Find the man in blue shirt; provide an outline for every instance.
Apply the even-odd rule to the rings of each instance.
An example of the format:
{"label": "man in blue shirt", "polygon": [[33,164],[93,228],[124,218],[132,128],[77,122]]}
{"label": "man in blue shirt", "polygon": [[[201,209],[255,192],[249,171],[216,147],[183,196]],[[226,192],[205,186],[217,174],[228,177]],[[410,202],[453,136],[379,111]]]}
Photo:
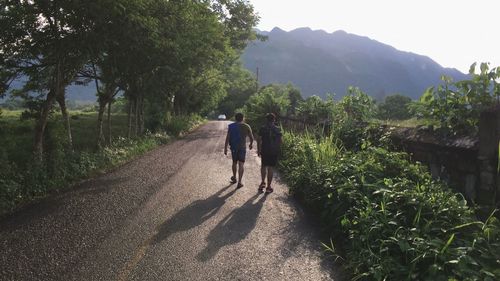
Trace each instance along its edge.
{"label": "man in blue shirt", "polygon": [[[244,117],[242,113],[236,113],[235,117],[236,121],[228,126],[228,130],[225,143],[224,154],[227,155],[228,144],[230,146],[232,157],[232,169],[233,175],[231,178],[231,183],[235,183],[238,182],[237,189],[243,187],[242,180],[244,169],[244,164],[246,156],[246,138],[248,137],[250,140],[249,148],[251,151],[253,144],[254,139],[253,136],[252,131],[250,126],[244,122]],[[238,181],[236,179],[236,171],[238,165]]]}

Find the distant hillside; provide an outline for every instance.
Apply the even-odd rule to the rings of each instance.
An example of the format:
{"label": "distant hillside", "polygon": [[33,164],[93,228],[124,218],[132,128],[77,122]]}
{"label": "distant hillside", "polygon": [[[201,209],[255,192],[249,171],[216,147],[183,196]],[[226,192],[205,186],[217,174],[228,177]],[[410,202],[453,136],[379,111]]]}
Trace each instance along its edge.
{"label": "distant hillside", "polygon": [[288,32],[275,28],[270,32],[261,32],[269,38],[264,42],[254,42],[249,45],[242,56],[244,66],[254,72],[259,66],[259,82],[263,85],[275,82],[284,83],[291,82],[300,89],[305,97],[315,94],[323,97],[328,93],[334,93],[338,96],[344,95],[348,86],[356,86],[377,99],[381,99],[387,95],[399,93],[415,99],[421,96],[424,90],[429,87],[441,83],[440,78],[442,74],[450,76],[457,80],[466,79],[466,75],[455,69],[444,68],[428,57],[398,50],[390,46],[371,39],[340,31],[330,33],[320,30],[314,31],[309,28],[301,28]]}
{"label": "distant hillside", "polygon": [[[93,102],[97,101],[95,84],[91,83],[85,86],[72,84],[66,88],[66,99],[74,101]],[[26,78],[20,78],[12,83],[11,87],[11,91],[13,89],[20,89],[23,85]],[[0,103],[5,99],[9,96],[0,99]]]}

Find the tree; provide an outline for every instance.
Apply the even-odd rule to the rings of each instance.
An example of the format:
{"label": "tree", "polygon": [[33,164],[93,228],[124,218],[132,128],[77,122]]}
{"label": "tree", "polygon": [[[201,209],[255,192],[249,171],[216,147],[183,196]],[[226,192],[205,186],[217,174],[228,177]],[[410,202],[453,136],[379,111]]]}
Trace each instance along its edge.
{"label": "tree", "polygon": [[374,100],[369,96],[356,87],[349,87],[347,95],[343,97],[339,104],[340,108],[344,111],[336,118],[345,119],[349,119],[355,122],[365,122],[374,116],[376,112],[376,108]]}
{"label": "tree", "polygon": [[92,17],[80,8],[86,5],[85,1],[8,1],[1,10],[0,25],[9,28],[2,28],[0,35],[0,53],[2,53],[2,73],[9,73],[13,76],[26,75],[28,80],[26,91],[36,90],[43,94],[44,98],[35,128],[34,151],[38,159],[42,159],[43,149],[43,138],[49,113],[54,103],[58,102],[64,119],[70,147],[72,141],[69,117],[65,102],[65,89],[74,79],[77,72],[84,64],[87,58],[86,47],[89,43],[88,37],[90,37],[92,24],[87,20]]}
{"label": "tree", "polygon": [[227,81],[226,88],[227,95],[225,97],[221,102],[218,107],[218,112],[223,113],[229,118],[235,114],[235,111],[242,108],[252,94],[256,93],[257,87],[257,82],[253,74],[249,71],[245,69],[240,64],[236,64],[228,70],[226,74],[224,79]]}
{"label": "tree", "polygon": [[[41,105],[35,130],[34,151],[40,160],[43,154],[43,138],[48,117],[55,103],[59,103],[68,135],[68,143],[71,144],[71,129],[65,103],[65,87],[78,80],[78,84],[95,81],[99,104],[98,130],[97,139],[99,144],[103,139],[102,125],[105,106],[108,106],[108,122],[111,104],[117,92],[121,90],[128,101],[129,125],[129,136],[141,134],[144,130],[146,104],[157,103],[156,110],[171,111],[180,114],[195,112],[206,112],[215,108],[224,95],[227,84],[224,73],[230,69],[247,43],[256,38],[254,27],[258,20],[251,5],[246,0],[186,0],[174,1],[152,0],[127,0],[105,1],[101,0],[41,1],[8,1],[0,10],[0,26],[9,27],[0,29],[0,96],[5,93],[11,81],[22,74],[29,78],[24,88],[25,93],[35,92],[40,94]],[[161,114],[150,112],[154,115],[146,118],[161,118]]]}
{"label": "tree", "polygon": [[295,87],[290,84],[286,85],[289,87],[289,92],[288,97],[290,101],[290,107],[288,112],[287,113],[288,116],[293,116],[296,114],[296,110],[300,103],[300,102],[304,101],[304,100],[299,89]]}
{"label": "tree", "polygon": [[278,118],[284,115],[289,110],[290,104],[288,87],[283,85],[277,85],[273,84],[262,88],[258,93],[251,96],[245,105],[243,109],[246,115],[246,119],[254,126],[257,127],[261,125],[265,122],[265,113],[274,113]]}
{"label": "tree", "polygon": [[325,102],[320,97],[316,96],[312,96],[299,103],[297,110],[297,115],[300,119],[309,124],[318,124],[323,121],[330,120],[333,112],[334,104],[332,97]]}
{"label": "tree", "polygon": [[378,108],[379,109],[378,114],[380,119],[404,120],[411,118],[411,114],[408,106],[412,101],[412,99],[408,97],[398,94],[387,96],[384,100],[384,102],[379,105]]}
{"label": "tree", "polygon": [[444,84],[437,87],[431,87],[426,90],[420,99],[421,104],[419,113],[424,117],[439,122],[441,131],[446,134],[458,135],[471,134],[477,133],[478,127],[479,117],[482,111],[493,107],[500,97],[500,84],[497,82],[500,77],[500,67],[490,69],[488,63],[482,63],[479,68],[479,73],[476,73],[476,63],[471,65],[469,73],[471,79],[452,83],[451,78],[446,77],[442,77]]}
{"label": "tree", "polygon": [[247,43],[258,38],[253,28],[257,25],[259,18],[255,13],[252,5],[246,0],[217,0],[212,2],[213,10],[217,12],[221,20],[225,27],[225,37],[229,39],[230,45],[234,50],[241,51],[246,47]]}

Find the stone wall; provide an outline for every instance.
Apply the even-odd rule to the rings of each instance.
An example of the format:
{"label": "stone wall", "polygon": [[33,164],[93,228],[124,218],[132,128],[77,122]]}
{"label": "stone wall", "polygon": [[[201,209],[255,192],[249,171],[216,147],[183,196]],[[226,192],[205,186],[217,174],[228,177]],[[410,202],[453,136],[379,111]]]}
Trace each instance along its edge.
{"label": "stone wall", "polygon": [[483,112],[481,116],[478,137],[445,138],[439,136],[431,130],[419,128],[386,128],[390,133],[391,138],[396,146],[412,155],[413,160],[421,162],[429,166],[433,178],[439,178],[448,183],[462,193],[469,201],[473,201],[482,205],[495,206],[500,206],[500,176],[498,172],[498,153],[500,137],[500,109]]}

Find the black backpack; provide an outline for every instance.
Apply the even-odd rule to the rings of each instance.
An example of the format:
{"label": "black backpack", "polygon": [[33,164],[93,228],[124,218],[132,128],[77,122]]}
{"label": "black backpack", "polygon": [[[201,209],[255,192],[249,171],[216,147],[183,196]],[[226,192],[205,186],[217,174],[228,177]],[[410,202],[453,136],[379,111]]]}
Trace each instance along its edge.
{"label": "black backpack", "polygon": [[280,139],[282,134],[281,134],[280,130],[277,126],[273,125],[269,126],[270,125],[266,125],[261,128],[262,146],[262,152],[266,154],[276,155],[280,153]]}

